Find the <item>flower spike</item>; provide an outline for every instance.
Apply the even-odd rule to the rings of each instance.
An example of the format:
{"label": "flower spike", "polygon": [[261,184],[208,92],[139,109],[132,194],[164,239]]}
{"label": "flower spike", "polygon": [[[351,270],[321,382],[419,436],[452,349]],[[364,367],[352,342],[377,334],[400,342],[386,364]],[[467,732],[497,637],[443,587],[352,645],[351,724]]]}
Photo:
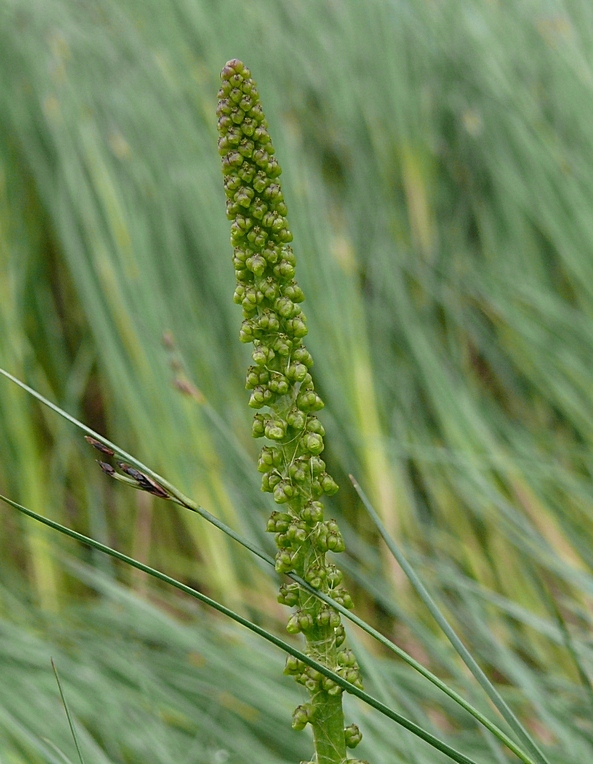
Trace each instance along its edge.
{"label": "flower spike", "polygon": [[[252,436],[270,441],[262,448],[257,469],[262,473],[262,490],[270,493],[283,510],[273,512],[266,529],[275,534],[277,548],[276,569],[278,573],[294,572],[345,607],[352,607],[352,599],[341,583],[342,573],[326,558],[327,552],[343,552],[344,542],[335,520],[324,520],[323,498],[339,490],[320,455],[323,451],[325,430],[316,414],[324,407],[310,372],[313,360],[303,341],[308,331],[301,305],[305,296],[295,280],[296,257],[290,244],[293,238],[287,221],[287,208],[279,181],[281,173],[255,83],[248,68],[236,58],[227,63],[221,73],[222,85],[218,94],[218,148],[222,161],[227,216],[231,222],[231,240],[236,281],[234,301],[242,307],[241,342],[253,344],[252,363],[247,372],[246,389],[250,391],[249,406],[255,409]],[[343,764],[347,759],[346,748],[358,744],[361,735],[355,725],[344,728],[340,685],[290,657],[285,670],[310,691],[310,702],[297,708],[292,718],[295,730],[312,725],[317,764]],[[356,685],[362,687],[358,665],[351,650],[344,646],[345,632],[338,613],[294,583],[281,585],[279,601],[295,609],[286,626],[289,633],[304,633],[308,654]]]}

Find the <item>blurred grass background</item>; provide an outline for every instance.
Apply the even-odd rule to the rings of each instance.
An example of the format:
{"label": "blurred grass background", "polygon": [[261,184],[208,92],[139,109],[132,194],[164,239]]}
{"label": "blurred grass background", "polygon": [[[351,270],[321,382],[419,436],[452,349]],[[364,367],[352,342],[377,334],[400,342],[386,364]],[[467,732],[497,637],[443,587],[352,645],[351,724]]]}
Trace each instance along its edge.
{"label": "blurred grass background", "polygon": [[[399,0],[263,0],[251,4],[234,0],[1,0],[0,13],[0,365],[146,462],[230,525],[271,549],[263,530],[272,500],[260,492],[244,377],[249,355],[238,339],[240,312],[232,301],[234,282],[216,138],[215,110],[219,71],[229,57],[243,58],[257,81],[283,173],[318,387],[326,403],[327,462],[343,488],[330,504],[348,539],[347,568],[359,612],[475,700],[470,684],[400,575],[384,554],[346,478],[354,473],[473,651],[557,762],[584,762],[593,756],[592,696],[593,492],[593,9],[589,3]],[[47,739],[74,756],[48,659],[55,658],[91,762],[294,762],[307,756],[307,739],[289,730],[290,710],[301,696],[282,672],[282,656],[148,583],[0,508],[0,762],[63,762]],[[106,480],[78,432],[0,379],[0,490],[12,498],[180,578],[279,630],[286,616],[275,602],[276,582],[238,547],[194,516]],[[368,687],[481,762],[507,762],[505,754],[405,668],[367,650],[360,644]],[[366,737],[358,755],[373,762],[439,762],[442,757],[357,707]]]}

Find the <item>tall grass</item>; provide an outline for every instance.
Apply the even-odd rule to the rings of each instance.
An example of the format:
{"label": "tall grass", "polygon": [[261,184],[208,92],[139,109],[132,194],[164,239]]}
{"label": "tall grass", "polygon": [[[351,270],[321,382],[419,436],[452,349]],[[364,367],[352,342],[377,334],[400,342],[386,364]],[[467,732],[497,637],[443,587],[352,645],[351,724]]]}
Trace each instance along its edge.
{"label": "tall grass", "polygon": [[[216,148],[215,102],[220,66],[235,55],[248,61],[262,92],[281,164],[309,322],[309,342],[323,399],[332,473],[343,477],[332,507],[347,537],[349,573],[368,601],[360,610],[461,685],[466,681],[381,545],[345,478],[352,472],[369,494],[391,533],[406,545],[475,654],[560,762],[582,762],[591,756],[590,702],[583,677],[591,671],[592,511],[593,216],[592,72],[593,12],[583,0],[572,3],[408,2],[206,2],[202,0],[94,2],[4,0],[0,16],[0,364],[128,448],[229,524],[269,548],[263,529],[271,506],[259,489],[243,381],[246,354],[236,341],[237,311],[232,302],[233,277]],[[2,381],[0,393],[0,488],[16,500],[132,552],[267,622],[279,616],[272,587],[252,561],[214,530],[169,506],[117,491],[103,479],[78,436]],[[64,545],[1,508],[2,623],[16,623],[28,634],[44,630],[90,583],[66,573],[59,561]],[[386,694],[394,691],[384,677],[397,677],[408,712],[462,740],[481,762],[506,760],[450,710],[396,665],[378,670],[370,656],[367,670]],[[20,741],[54,727],[39,714],[29,728],[24,706],[9,708],[6,694],[1,706],[14,760],[50,760]],[[176,761],[167,724],[162,726],[162,758],[95,735],[107,761]],[[23,575],[44,615],[20,609],[9,592]],[[401,761],[435,761],[432,754],[402,735]],[[401,744],[377,727],[377,761]],[[283,733],[245,722],[247,733],[280,740]],[[99,708],[89,691],[80,714],[95,719]],[[296,749],[277,748],[266,760],[293,761]],[[4,656],[23,638],[6,625]],[[117,699],[112,667],[99,672]],[[125,635],[127,626],[113,617],[113,633]],[[11,664],[25,681],[30,664]],[[131,585],[144,594],[147,583],[135,577]]]}

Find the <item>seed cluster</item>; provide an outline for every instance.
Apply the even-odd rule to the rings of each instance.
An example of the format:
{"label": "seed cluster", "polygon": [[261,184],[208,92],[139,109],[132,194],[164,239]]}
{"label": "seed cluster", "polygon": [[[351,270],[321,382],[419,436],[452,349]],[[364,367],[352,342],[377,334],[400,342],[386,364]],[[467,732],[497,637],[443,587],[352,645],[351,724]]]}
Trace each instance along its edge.
{"label": "seed cluster", "polygon": [[[239,60],[231,60],[222,71],[222,84],[218,96],[218,147],[222,160],[227,215],[231,222],[231,239],[237,284],[233,300],[243,308],[240,341],[253,344],[252,363],[246,375],[246,388],[251,391],[249,405],[258,411],[253,420],[252,436],[271,441],[261,449],[257,468],[262,474],[262,491],[270,492],[282,511],[273,511],[266,529],[276,535],[276,570],[280,573],[294,572],[347,608],[353,607],[351,597],[343,586],[340,569],[326,559],[326,552],[342,552],[345,544],[335,519],[325,520],[322,497],[334,494],[338,489],[322,458],[325,431],[316,414],[324,405],[315,388],[310,371],[314,361],[302,341],[308,332],[301,306],[305,296],[295,280],[295,261],[287,219],[287,209],[278,179],[281,174],[257,91],[249,70]],[[295,608],[286,628],[291,633],[304,632],[309,653],[357,686],[362,687],[358,666],[351,650],[342,647],[346,635],[338,613],[294,583],[282,584],[278,601]],[[338,697],[343,688],[290,656],[285,670],[312,693]],[[297,707],[292,724],[297,730],[315,721],[315,704]],[[361,739],[355,724],[344,731],[347,746],[352,747]]]}

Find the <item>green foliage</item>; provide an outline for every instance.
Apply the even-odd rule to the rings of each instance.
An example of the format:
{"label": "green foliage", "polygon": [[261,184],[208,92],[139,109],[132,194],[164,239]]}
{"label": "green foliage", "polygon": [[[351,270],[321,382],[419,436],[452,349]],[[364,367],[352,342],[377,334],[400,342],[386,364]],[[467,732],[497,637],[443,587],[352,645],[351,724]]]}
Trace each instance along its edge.
{"label": "green foliage", "polygon": [[[465,642],[513,708],[536,732],[553,761],[576,763],[592,758],[590,610],[593,522],[591,385],[593,252],[590,132],[593,12],[589,4],[464,2],[435,3],[344,0],[340,3],[128,0],[94,2],[5,0],[0,15],[0,364],[149,463],[226,522],[265,545],[265,518],[272,508],[250,468],[256,456],[243,387],[245,352],[234,340],[236,316],[229,299],[228,235],[215,151],[214,107],[219,63],[237,54],[250,62],[266,95],[266,111],[286,178],[284,188],[299,249],[299,281],[306,295],[309,338],[328,436],[324,459],[343,489],[330,501],[349,549],[342,562],[361,613],[466,690],[466,680],[397,570],[393,571],[343,477],[352,472],[365,487],[392,535],[405,545]],[[264,620],[280,620],[271,582],[233,544],[186,512],[107,482],[73,431],[2,380],[0,394],[1,492],[204,587]],[[51,613],[87,590],[57,563],[65,544],[1,508],[1,567],[30,582],[32,597]],[[503,762],[503,754],[405,668],[368,657],[364,682],[482,762]],[[359,755],[378,761],[434,762],[439,755],[368,716]],[[14,761],[32,761],[31,748],[12,746],[27,718],[27,663],[10,699],[1,703]],[[76,676],[78,642],[72,640],[72,673],[58,663],[71,711],[93,719],[97,709],[90,689],[72,697],[68,675]],[[4,656],[25,644],[24,633],[51,636],[32,609],[4,642]],[[145,725],[155,736],[150,756],[181,757],[168,727]],[[279,722],[261,733],[284,743],[286,715],[299,700],[291,687]],[[47,737],[54,728],[49,702],[34,716],[36,735]],[[117,694],[116,670],[108,666],[87,682]],[[3,629],[17,618],[18,602],[3,601]],[[51,685],[48,649],[36,663]],[[51,691],[35,674],[41,704]],[[281,697],[281,680],[271,679],[270,697]],[[127,759],[144,761],[145,749],[132,749]],[[114,740],[124,739],[127,730],[111,725]],[[124,760],[114,741],[109,760]],[[142,709],[138,694],[130,694],[130,707]],[[142,594],[147,584],[132,577],[132,586]]]}

